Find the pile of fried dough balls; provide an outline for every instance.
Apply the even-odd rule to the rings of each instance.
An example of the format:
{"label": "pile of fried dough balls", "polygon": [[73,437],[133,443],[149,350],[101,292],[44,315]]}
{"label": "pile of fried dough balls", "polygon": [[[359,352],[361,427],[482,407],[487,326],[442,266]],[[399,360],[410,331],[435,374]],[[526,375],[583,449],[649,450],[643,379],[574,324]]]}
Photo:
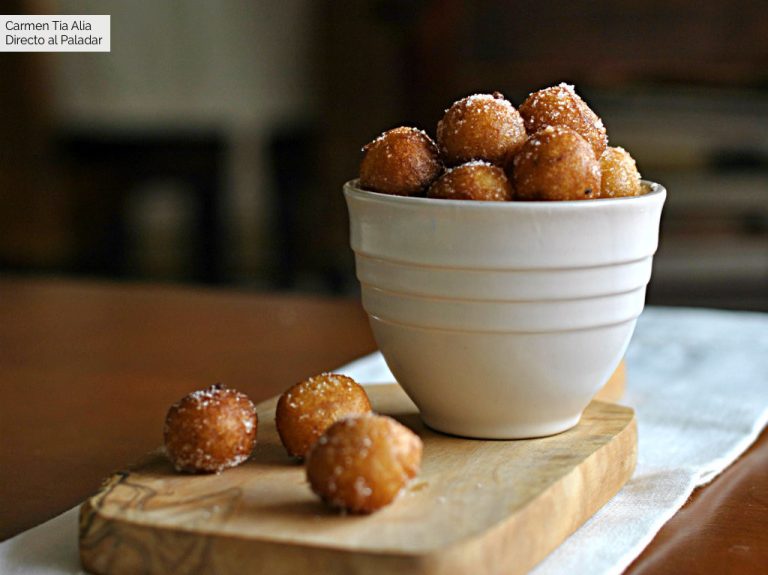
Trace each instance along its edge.
{"label": "pile of fried dough balls", "polygon": [[[370,513],[390,504],[419,472],[422,453],[422,442],[414,432],[388,416],[374,414],[366,391],[351,378],[339,374],[323,373],[293,385],[281,395],[276,406],[275,423],[279,436],[288,454],[305,462],[307,479],[312,490],[330,506],[355,513]],[[217,384],[186,396],[169,408],[164,425],[164,442],[166,454],[177,471],[189,473],[218,473],[242,463],[249,458],[256,444],[258,421],[255,406],[245,393]]]}
{"label": "pile of fried dough balls", "polygon": [[362,189],[401,196],[424,196],[441,199],[493,201],[555,201],[638,196],[643,190],[635,161],[624,148],[608,146],[607,132],[601,120],[575,91],[573,86],[563,83],[532,93],[517,109],[500,93],[472,95],[456,101],[437,124],[436,143],[423,131],[410,127],[399,127],[385,132],[363,148],[364,156],[360,167],[359,184]]}

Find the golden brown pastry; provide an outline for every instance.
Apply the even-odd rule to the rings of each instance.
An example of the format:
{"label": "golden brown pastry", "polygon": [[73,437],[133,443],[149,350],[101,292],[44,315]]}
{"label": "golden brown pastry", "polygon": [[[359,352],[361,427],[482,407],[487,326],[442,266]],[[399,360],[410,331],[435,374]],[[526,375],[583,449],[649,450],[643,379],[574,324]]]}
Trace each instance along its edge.
{"label": "golden brown pastry", "polygon": [[421,195],[442,170],[442,165],[439,160],[437,147],[428,135],[422,131],[409,127],[398,127],[384,133],[363,148],[364,156],[360,167],[359,182],[361,188],[376,192],[404,196]]}
{"label": "golden brown pastry", "polygon": [[525,122],[525,127],[530,135],[547,126],[562,126],[570,128],[586,139],[593,149],[596,158],[600,158],[607,145],[608,140],[606,130],[602,121],[576,93],[572,85],[561,84],[543,89],[533,93],[519,106],[519,111]]}
{"label": "golden brown pastry", "polygon": [[474,160],[483,160],[504,167],[512,156],[522,145],[526,138],[526,132],[522,116],[502,94],[496,92],[492,94],[476,94],[457,101],[447,110],[437,126],[437,141],[443,161],[448,165],[455,165]]}
{"label": "golden brown pastry", "polygon": [[513,190],[504,170],[487,162],[481,161],[473,161],[449,169],[428,188],[427,197],[434,198],[461,200],[498,201],[507,201],[512,199]]}
{"label": "golden brown pastry", "polygon": [[172,406],[167,413],[164,429],[164,440],[166,453],[177,470],[188,472],[218,472],[237,465],[248,459],[256,443],[258,420],[255,407],[247,396],[235,390],[217,384],[205,389],[191,393]]}
{"label": "golden brown pastry", "polygon": [[393,419],[385,416],[368,414],[341,420],[330,427],[308,454],[306,468],[307,478],[313,491],[331,506],[357,513],[371,513],[391,503],[406,485],[419,471],[422,452],[422,443],[419,437],[410,430]]}
{"label": "golden brown pastry", "polygon": [[601,175],[599,163],[587,141],[573,130],[560,126],[547,126],[529,138],[514,159],[513,180],[516,200],[581,200],[599,197],[601,184]]}
{"label": "golden brown pastry", "polygon": [[635,161],[627,151],[620,147],[612,147],[608,146],[600,159],[602,177],[601,198],[614,197],[637,196],[642,194],[640,175],[637,169]]}
{"label": "golden brown pastry", "polygon": [[276,410],[276,426],[282,442],[289,454],[296,457],[303,458],[321,435],[334,423],[344,417],[371,412],[371,405],[365,390],[351,378],[336,374],[325,373],[310,378],[294,385],[280,396]]}

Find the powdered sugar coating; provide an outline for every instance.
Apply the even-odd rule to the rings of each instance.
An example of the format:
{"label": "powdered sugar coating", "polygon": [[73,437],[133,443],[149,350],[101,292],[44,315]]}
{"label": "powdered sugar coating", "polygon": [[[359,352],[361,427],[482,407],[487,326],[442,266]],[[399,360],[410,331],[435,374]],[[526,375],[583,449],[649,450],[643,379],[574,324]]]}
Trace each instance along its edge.
{"label": "powdered sugar coating", "polygon": [[516,200],[582,200],[595,198],[600,196],[601,176],[599,163],[594,156],[592,149],[584,138],[570,128],[550,125],[545,127],[529,138],[514,160],[513,176]]}
{"label": "powdered sugar coating", "polygon": [[437,147],[430,137],[422,130],[410,127],[398,127],[383,133],[363,148],[364,155],[360,168],[360,184],[362,188],[377,192],[398,195],[420,195],[442,170]]}
{"label": "powdered sugar coating", "polygon": [[560,83],[559,85],[546,88],[530,94],[520,107],[519,111],[524,120],[527,131],[532,134],[548,125],[568,127],[586,139],[593,149],[596,158],[600,157],[607,145],[607,133],[602,121],[576,92],[574,86],[566,83]]}
{"label": "powdered sugar coating", "polygon": [[600,159],[602,178],[601,197],[615,197],[638,196],[643,193],[640,178],[634,158],[623,148],[608,146]]}
{"label": "powdered sugar coating", "polygon": [[437,126],[437,144],[444,162],[448,165],[455,165],[474,160],[484,160],[503,167],[526,140],[526,131],[522,117],[510,102],[498,91],[491,94],[474,94],[457,101],[447,110]]}
{"label": "powdered sugar coating", "polygon": [[430,186],[426,196],[433,198],[460,200],[493,201],[510,201],[513,196],[513,188],[503,169],[483,160],[476,160],[449,169]]}
{"label": "powdered sugar coating", "polygon": [[282,442],[289,454],[299,458],[304,457],[320,436],[334,423],[344,417],[371,412],[371,405],[365,390],[351,378],[339,374],[323,373],[296,384],[281,395],[276,408],[276,426]]}
{"label": "powdered sugar coating", "polygon": [[419,437],[410,430],[390,417],[379,415],[368,414],[342,419],[329,428],[312,449],[307,458],[307,478],[313,491],[331,506],[357,513],[370,513],[392,502],[412,478],[418,474],[421,461],[422,443]]}
{"label": "powdered sugar coating", "polygon": [[166,453],[177,471],[189,472],[220,472],[225,469],[236,466],[248,459],[256,442],[258,420],[255,407],[248,397],[236,390],[217,384],[208,388],[191,393],[180,400],[169,409],[164,426],[164,440]]}

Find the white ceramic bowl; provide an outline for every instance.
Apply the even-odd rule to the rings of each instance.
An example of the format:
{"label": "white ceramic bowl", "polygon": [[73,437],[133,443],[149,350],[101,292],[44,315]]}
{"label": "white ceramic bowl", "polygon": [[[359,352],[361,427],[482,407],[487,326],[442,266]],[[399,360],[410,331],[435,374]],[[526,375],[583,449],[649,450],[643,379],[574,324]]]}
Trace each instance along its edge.
{"label": "white ceramic bowl", "polygon": [[377,342],[392,373],[419,408],[425,424],[440,431],[468,437],[505,439],[544,436],[564,431],[577,423],[584,408],[616,368],[627,347],[643,305],[658,240],[659,220],[666,193],[661,185],[648,182],[650,192],[640,197],[558,202],[475,202],[391,196],[360,190],[352,180],[343,187],[350,215],[351,240],[363,301]]}

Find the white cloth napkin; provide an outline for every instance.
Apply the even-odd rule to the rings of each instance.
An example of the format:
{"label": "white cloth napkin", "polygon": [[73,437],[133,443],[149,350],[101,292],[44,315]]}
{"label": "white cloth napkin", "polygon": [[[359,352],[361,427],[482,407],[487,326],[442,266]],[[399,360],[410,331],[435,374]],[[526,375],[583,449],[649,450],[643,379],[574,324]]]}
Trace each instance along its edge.
{"label": "white cloth napkin", "polygon": [[[570,573],[613,574],[622,572],[686,500],[694,488],[710,481],[738,457],[756,438],[768,421],[768,314],[685,309],[648,308],[641,317],[628,353],[628,390],[622,402],[636,409],[639,432],[639,457],[635,475],[609,503],[533,570],[536,575]],[[56,575],[81,573],[77,550],[77,509],[73,509],[0,545],[0,573],[7,575]],[[375,353],[335,370],[367,383],[394,381],[380,354]]]}

